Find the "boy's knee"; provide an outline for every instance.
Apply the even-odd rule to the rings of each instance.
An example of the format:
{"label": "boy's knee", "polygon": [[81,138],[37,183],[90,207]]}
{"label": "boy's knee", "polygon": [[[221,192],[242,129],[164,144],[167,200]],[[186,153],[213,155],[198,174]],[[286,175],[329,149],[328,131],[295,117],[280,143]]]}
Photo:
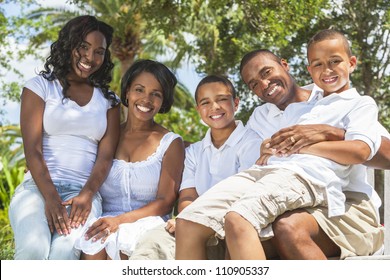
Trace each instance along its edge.
{"label": "boy's knee", "polygon": [[276,219],[273,223],[272,225],[275,237],[277,238],[280,236],[290,236],[296,233],[298,229],[296,224],[293,220],[286,218],[282,219]]}
{"label": "boy's knee", "polygon": [[212,228],[209,227],[199,223],[190,221],[183,219],[177,218],[176,221],[176,228],[175,233],[176,241],[179,240],[186,240],[201,239],[203,240],[208,238],[212,236],[215,232]]}
{"label": "boy's knee", "polygon": [[239,236],[241,232],[245,232],[247,223],[248,223],[241,215],[235,212],[228,212],[225,217],[224,230],[225,228],[225,234],[231,236]]}
{"label": "boy's knee", "polygon": [[175,230],[176,238],[180,237],[182,235],[191,234],[192,229],[195,224],[194,223],[184,219],[178,218],[176,218],[176,223]]}
{"label": "boy's knee", "polygon": [[236,224],[236,220],[238,219],[237,214],[233,212],[228,212],[225,217],[225,221],[224,224],[225,230],[229,230],[235,228]]}
{"label": "boy's knee", "polygon": [[282,215],[275,220],[272,225],[273,230],[274,234],[274,238],[277,240],[294,240],[303,239],[309,235],[309,231],[307,229],[303,220],[304,216],[300,215]]}

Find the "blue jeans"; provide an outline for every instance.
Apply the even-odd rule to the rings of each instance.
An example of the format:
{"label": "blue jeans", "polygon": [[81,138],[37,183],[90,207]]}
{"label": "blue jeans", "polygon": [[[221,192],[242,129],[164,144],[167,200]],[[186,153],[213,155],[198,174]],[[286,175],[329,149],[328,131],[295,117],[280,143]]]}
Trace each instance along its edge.
{"label": "blue jeans", "polygon": [[[77,238],[81,237],[83,227],[81,226],[77,229],[72,229],[70,234],[66,235],[59,235],[56,231],[51,234],[45,213],[45,201],[34,181],[30,179],[18,186],[12,199],[10,204],[9,213],[10,222],[14,233],[15,245],[15,252],[14,259],[21,260],[40,260],[44,259],[67,260],[75,260],[80,258],[80,251],[74,248],[74,244]],[[79,184],[62,181],[54,181],[54,184],[62,200],[65,201],[78,195],[83,186]],[[102,214],[102,199],[98,192],[93,199],[91,212],[88,218],[88,220],[94,217],[97,218]],[[67,209],[69,214],[70,209],[70,205]]]}

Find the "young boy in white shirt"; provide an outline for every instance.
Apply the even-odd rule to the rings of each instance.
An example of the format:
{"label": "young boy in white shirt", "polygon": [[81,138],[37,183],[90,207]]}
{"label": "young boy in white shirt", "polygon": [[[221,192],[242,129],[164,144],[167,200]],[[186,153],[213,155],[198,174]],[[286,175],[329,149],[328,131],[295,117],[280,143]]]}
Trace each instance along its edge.
{"label": "young boy in white shirt", "polygon": [[[264,236],[270,228],[269,224],[286,211],[304,207],[323,205],[328,207],[330,216],[342,215],[345,211],[344,206],[345,197],[341,189],[344,185],[348,184],[349,164],[364,162],[375,154],[380,145],[380,136],[372,126],[365,126],[366,121],[375,123],[377,118],[377,108],[375,102],[367,97],[360,97],[353,89],[349,89],[349,75],[356,66],[356,58],[350,54],[348,43],[343,35],[332,33],[309,44],[309,55],[310,69],[314,82],[324,89],[325,98],[318,101],[311,112],[298,119],[298,124],[328,124],[346,129],[345,141],[322,142],[301,149],[299,154],[283,157],[269,157],[268,162],[269,166],[262,167],[256,166],[229,178],[216,185],[206,195],[179,214],[178,221],[176,258],[181,259],[202,258],[204,250],[202,246],[204,239],[216,233],[218,237],[226,239],[230,255],[233,259],[263,259],[265,255],[259,236]],[[275,82],[266,78],[273,68],[264,67],[262,82],[251,85],[252,92],[256,86],[268,97],[277,98],[279,92],[284,85],[282,80]],[[330,154],[328,149],[331,144],[334,149]],[[320,68],[324,69],[322,74],[318,72]]]}
{"label": "young boy in white shirt", "polygon": [[[197,110],[202,120],[209,128],[204,138],[200,141],[192,144],[186,148],[185,166],[179,194],[178,207],[179,213],[200,196],[220,181],[239,172],[247,169],[253,165],[260,155],[260,137],[253,131],[244,127],[241,121],[235,120],[234,114],[238,108],[239,100],[233,85],[227,78],[215,75],[208,75],[200,81],[195,92],[195,98],[197,105]],[[165,227],[158,227],[150,231],[138,244],[130,259],[174,259],[175,251],[175,219],[170,219]],[[224,258],[224,246],[210,246],[208,258]]]}

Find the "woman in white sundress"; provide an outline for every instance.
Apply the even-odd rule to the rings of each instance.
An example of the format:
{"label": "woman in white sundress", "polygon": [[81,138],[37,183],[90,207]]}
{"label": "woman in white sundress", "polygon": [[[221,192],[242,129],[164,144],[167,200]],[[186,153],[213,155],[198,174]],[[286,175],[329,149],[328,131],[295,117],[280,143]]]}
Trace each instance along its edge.
{"label": "woman in white sundress", "polygon": [[158,113],[165,113],[169,111],[173,103],[174,88],[177,82],[173,73],[164,65],[158,62],[150,60],[138,60],[130,67],[122,78],[121,89],[121,101],[128,109],[127,121],[121,126],[121,134],[112,168],[105,182],[100,189],[103,200],[103,216],[91,223],[81,238],[77,241],[75,247],[82,250],[81,259],[127,259],[131,254],[139,238],[148,230],[165,222],[170,216],[178,193],[184,162],[184,145],[180,136],[169,131],[154,121],[154,116]]}

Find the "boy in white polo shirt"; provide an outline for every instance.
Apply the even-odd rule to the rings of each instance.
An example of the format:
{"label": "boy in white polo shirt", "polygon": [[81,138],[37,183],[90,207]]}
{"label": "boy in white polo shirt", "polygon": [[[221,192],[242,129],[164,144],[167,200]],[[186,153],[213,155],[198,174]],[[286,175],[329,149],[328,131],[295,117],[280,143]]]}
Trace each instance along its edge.
{"label": "boy in white polo shirt", "polygon": [[[215,232],[219,238],[226,238],[230,256],[234,259],[263,259],[265,255],[259,237],[264,235],[275,218],[287,211],[303,207],[328,206],[330,217],[341,215],[345,212],[345,197],[341,188],[348,184],[349,164],[364,162],[375,154],[380,145],[380,135],[370,123],[375,123],[377,119],[377,108],[375,102],[367,96],[362,97],[353,89],[349,89],[349,75],[356,67],[356,58],[350,54],[348,42],[342,34],[333,32],[323,34],[308,45],[309,69],[315,83],[324,89],[324,98],[319,100],[311,111],[297,120],[299,124],[327,124],[346,129],[345,141],[322,142],[301,149],[300,154],[295,154],[288,157],[277,157],[273,156],[268,159],[268,166],[255,166],[248,170],[221,182],[212,188],[209,192],[179,214],[178,218],[176,258],[180,259],[203,258],[202,242]],[[261,87],[265,94],[272,95],[285,85],[271,81],[268,85],[258,84],[252,85]],[[268,82],[266,75],[271,73],[265,69],[263,80]],[[329,154],[329,146],[335,147]]]}
{"label": "boy in white polo shirt", "polygon": [[[185,166],[178,201],[178,211],[181,211],[218,182],[230,176],[247,169],[253,165],[260,155],[260,137],[253,131],[244,127],[241,121],[235,120],[234,115],[238,107],[239,101],[232,83],[225,77],[214,75],[209,75],[201,80],[196,89],[195,98],[197,105],[197,110],[202,120],[209,128],[204,138],[200,141],[192,144],[186,148]],[[140,241],[130,259],[174,259],[175,249],[175,219],[170,219],[165,227],[158,227],[152,230]],[[209,253],[209,258],[224,258],[224,246],[213,246]]]}

